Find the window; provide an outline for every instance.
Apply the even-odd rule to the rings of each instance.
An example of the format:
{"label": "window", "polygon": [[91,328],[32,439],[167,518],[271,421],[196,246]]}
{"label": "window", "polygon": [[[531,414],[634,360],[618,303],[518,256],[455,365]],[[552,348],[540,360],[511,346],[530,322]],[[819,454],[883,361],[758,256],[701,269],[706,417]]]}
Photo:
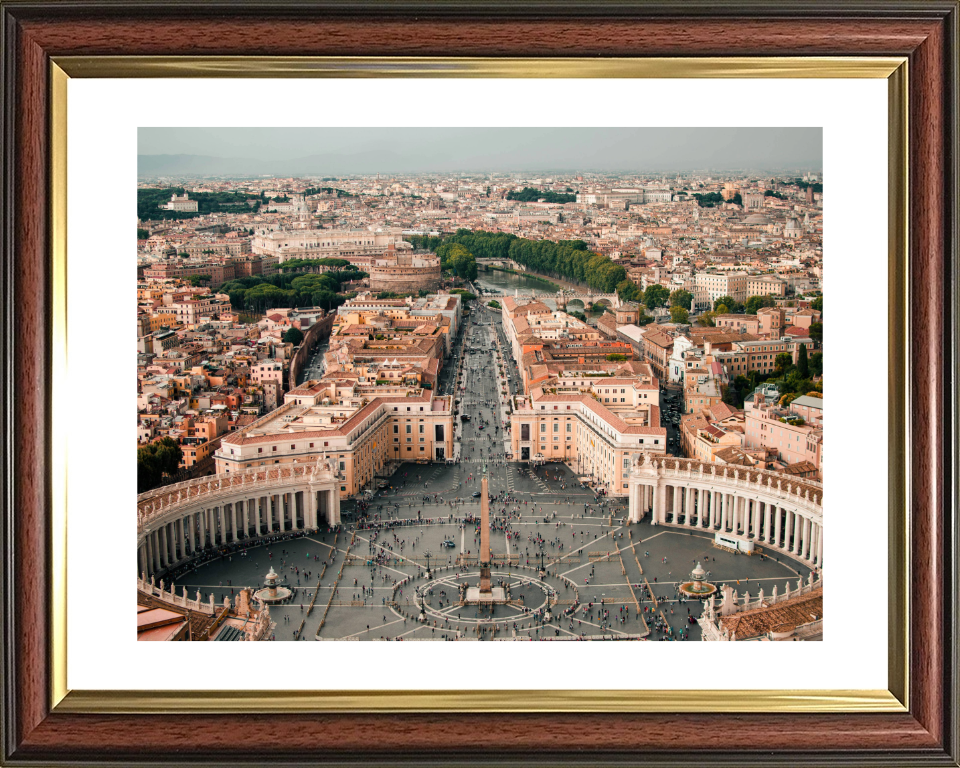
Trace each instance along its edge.
{"label": "window", "polygon": [[393,426],[393,430],[394,434],[398,434],[399,432],[399,425],[395,424]]}
{"label": "window", "polygon": [[277,451],[277,446],[272,446],[272,451],[275,452]]}
{"label": "window", "polygon": [[406,434],[411,434],[412,432],[412,425],[410,424],[406,424],[406,428],[405,430]]}
{"label": "window", "polygon": [[262,450],[263,450],[262,448],[258,448],[258,453],[262,454]]}
{"label": "window", "polygon": [[541,433],[545,433],[546,431],[546,425],[545,423],[541,423],[540,426],[540,431]]}
{"label": "window", "polygon": [[312,448],[314,447],[314,443],[309,443],[309,447]]}
{"label": "window", "polygon": [[419,426],[419,433],[422,434],[424,433],[424,426],[425,425],[421,424]]}
{"label": "window", "polygon": [[291,450],[295,450],[295,444],[291,444],[291,447],[290,445]]}

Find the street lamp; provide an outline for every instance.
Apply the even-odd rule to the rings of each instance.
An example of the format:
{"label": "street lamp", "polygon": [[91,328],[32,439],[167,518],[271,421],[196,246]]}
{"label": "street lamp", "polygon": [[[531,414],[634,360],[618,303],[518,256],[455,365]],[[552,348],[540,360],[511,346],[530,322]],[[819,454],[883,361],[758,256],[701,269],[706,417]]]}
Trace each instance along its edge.
{"label": "street lamp", "polygon": [[431,553],[428,551],[424,552],[427,562],[427,567],[426,576],[428,580],[432,579],[430,568],[430,561]]}

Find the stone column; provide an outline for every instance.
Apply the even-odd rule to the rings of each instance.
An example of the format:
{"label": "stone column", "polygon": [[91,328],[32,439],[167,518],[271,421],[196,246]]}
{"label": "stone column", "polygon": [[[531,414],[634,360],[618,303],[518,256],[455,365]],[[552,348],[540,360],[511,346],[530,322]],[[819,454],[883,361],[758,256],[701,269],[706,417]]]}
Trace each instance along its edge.
{"label": "stone column", "polygon": [[793,523],[793,540],[790,548],[790,552],[796,554],[800,551],[800,546],[801,516],[795,512],[791,512]]}
{"label": "stone column", "polygon": [[707,506],[702,512],[699,519],[699,527],[702,529],[707,528],[708,520],[712,521],[714,513],[714,503],[713,492],[705,489],[702,492],[703,498]]}
{"label": "stone column", "polygon": [[674,520],[679,518],[681,504],[682,502],[682,497],[684,489],[680,486],[674,484],[673,489],[673,498],[672,515]]}
{"label": "stone column", "polygon": [[159,555],[158,560],[160,567],[165,567],[167,563],[166,529],[165,525],[160,525],[156,533],[157,534]]}
{"label": "stone column", "polygon": [[811,521],[810,524],[810,538],[809,555],[808,560],[815,565],[817,540],[819,533],[819,527]]}
{"label": "stone column", "polygon": [[753,512],[752,519],[753,536],[755,540],[760,540],[761,508],[760,510],[761,503],[755,499],[752,503]]}
{"label": "stone column", "polygon": [[141,544],[138,548],[138,574],[137,572],[138,579],[146,570],[146,563],[145,546]]}
{"label": "stone column", "polygon": [[822,568],[823,552],[823,547],[822,526],[818,526],[817,549],[817,564],[819,568]]}
{"label": "stone column", "polygon": [[298,492],[292,490],[290,494],[291,504],[291,520],[292,530],[296,531],[300,528],[298,519],[300,510],[303,506],[298,497]]}
{"label": "stone column", "polygon": [[783,510],[779,505],[775,505],[774,510],[774,525],[772,542],[775,546],[782,547],[782,534]]}
{"label": "stone column", "polygon": [[[312,529],[317,528],[316,516],[316,491],[312,489],[304,491],[305,523],[305,527]],[[633,492],[631,488],[631,493]]]}
{"label": "stone column", "polygon": [[173,555],[173,550],[174,532],[172,531],[170,523],[164,523],[162,527],[164,535],[164,553],[165,563],[168,567],[174,564],[175,559]]}
{"label": "stone column", "polygon": [[330,491],[330,508],[334,523],[338,525],[341,523],[340,506],[340,499],[338,490],[335,488]]}
{"label": "stone column", "polygon": [[286,503],[286,494],[280,492],[277,496],[277,503],[279,526],[280,532],[284,532],[287,530],[286,525],[286,507],[288,506]]}
{"label": "stone column", "polygon": [[769,544],[771,541],[771,505],[765,502],[764,507],[763,538],[764,542]]}
{"label": "stone column", "polygon": [[808,518],[804,518],[802,532],[802,557],[807,560],[810,560],[811,551],[811,522]]}
{"label": "stone column", "polygon": [[186,523],[186,518],[181,517],[178,521],[179,531],[180,553],[180,559],[185,559],[187,554],[186,545],[186,535],[185,531]]}

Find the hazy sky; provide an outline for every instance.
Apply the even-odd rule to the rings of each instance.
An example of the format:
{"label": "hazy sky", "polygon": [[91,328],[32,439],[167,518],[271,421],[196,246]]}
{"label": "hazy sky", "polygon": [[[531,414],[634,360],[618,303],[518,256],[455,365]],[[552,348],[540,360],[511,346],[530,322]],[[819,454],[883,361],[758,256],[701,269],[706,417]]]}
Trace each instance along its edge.
{"label": "hazy sky", "polygon": [[[394,170],[447,171],[463,170],[580,169],[585,170],[754,169],[803,168],[822,170],[822,128],[335,128],[139,128],[139,155],[185,154],[267,161],[283,161],[314,156],[355,156],[358,173]],[[377,168],[385,163],[395,168]]]}

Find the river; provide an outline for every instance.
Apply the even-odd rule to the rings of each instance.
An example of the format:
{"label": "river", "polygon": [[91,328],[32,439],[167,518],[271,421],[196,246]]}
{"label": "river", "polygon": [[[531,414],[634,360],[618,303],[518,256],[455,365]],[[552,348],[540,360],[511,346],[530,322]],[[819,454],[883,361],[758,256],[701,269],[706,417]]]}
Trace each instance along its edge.
{"label": "river", "polygon": [[487,291],[494,291],[509,295],[513,295],[518,290],[522,293],[543,296],[543,302],[552,309],[556,308],[554,297],[556,292],[544,283],[540,281],[522,275],[499,271],[485,271],[481,270],[476,281],[477,285]]}

